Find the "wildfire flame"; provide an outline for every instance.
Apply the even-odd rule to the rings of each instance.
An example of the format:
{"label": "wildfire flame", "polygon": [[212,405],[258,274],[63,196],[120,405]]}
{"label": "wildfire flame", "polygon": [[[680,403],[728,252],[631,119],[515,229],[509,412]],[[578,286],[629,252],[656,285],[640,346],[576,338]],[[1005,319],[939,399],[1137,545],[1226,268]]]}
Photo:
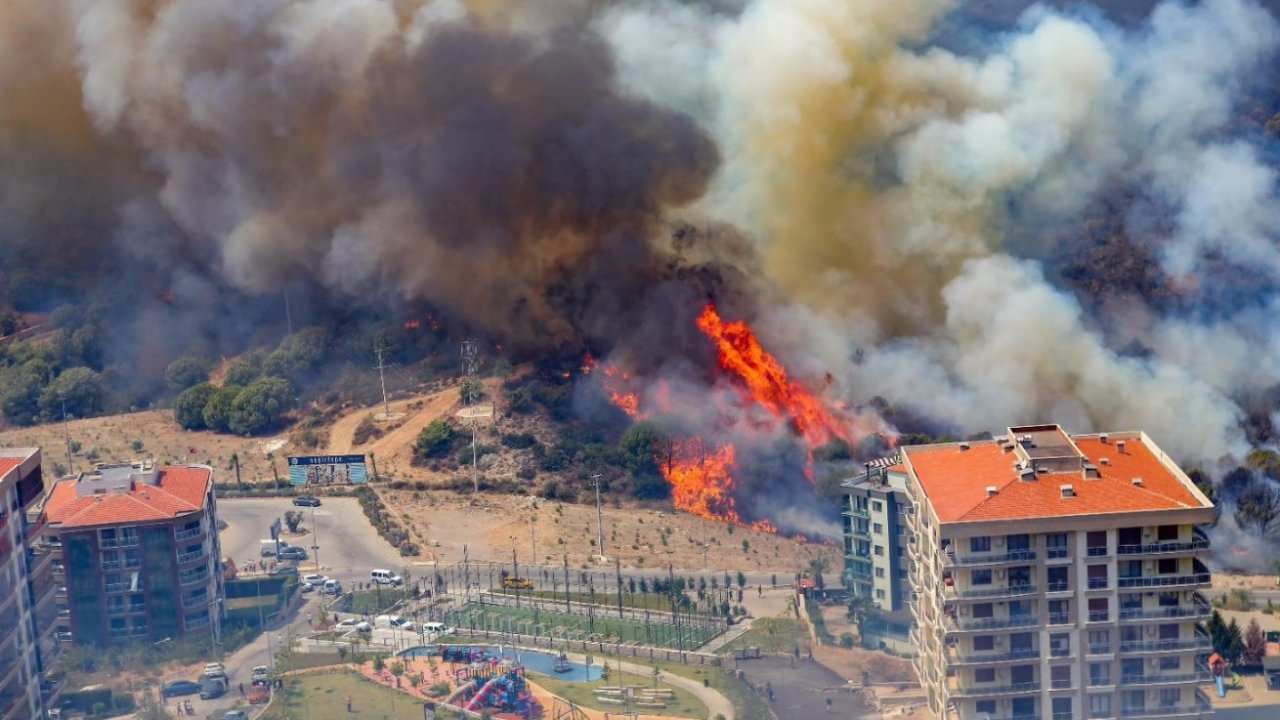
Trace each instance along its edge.
{"label": "wildfire flame", "polygon": [[[804,475],[813,481],[813,450],[836,439],[852,444],[868,432],[790,377],[778,359],[768,352],[745,322],[724,322],[713,304],[708,304],[696,320],[697,327],[717,348],[719,368],[740,384],[743,397],[766,411],[779,421],[787,423],[804,440],[809,454]],[[667,456],[659,458],[659,468],[671,487],[674,507],[694,515],[743,524],[734,496],[737,449],[730,443],[715,444],[695,436],[674,439]],[[634,419],[643,420],[651,416],[635,389],[636,377],[614,364],[600,363],[587,354],[582,365],[583,375],[595,374],[611,403]],[[669,387],[661,380],[647,400],[667,408]],[[776,534],[778,528],[767,519],[751,523],[753,529]]]}

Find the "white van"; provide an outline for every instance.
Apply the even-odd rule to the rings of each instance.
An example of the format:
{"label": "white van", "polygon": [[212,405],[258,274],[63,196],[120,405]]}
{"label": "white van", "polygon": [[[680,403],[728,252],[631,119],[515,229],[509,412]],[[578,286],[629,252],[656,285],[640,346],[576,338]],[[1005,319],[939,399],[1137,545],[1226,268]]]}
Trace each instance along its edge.
{"label": "white van", "polygon": [[333,579],[327,579],[323,584],[323,593],[329,595],[340,595],[342,592],[340,581]]}
{"label": "white van", "polygon": [[403,580],[400,576],[387,569],[375,569],[371,571],[371,579],[376,584],[394,585],[397,586],[402,584]]}
{"label": "white van", "polygon": [[427,622],[422,625],[424,632],[429,634],[442,633],[445,628],[445,624],[438,622]]}

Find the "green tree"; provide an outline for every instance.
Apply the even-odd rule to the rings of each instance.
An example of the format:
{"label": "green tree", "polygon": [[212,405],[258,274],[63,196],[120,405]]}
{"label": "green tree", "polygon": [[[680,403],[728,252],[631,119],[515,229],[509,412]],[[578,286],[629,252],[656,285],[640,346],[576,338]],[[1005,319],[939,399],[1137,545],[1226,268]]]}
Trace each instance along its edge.
{"label": "green tree", "polygon": [[44,389],[40,396],[40,404],[43,415],[48,418],[56,418],[61,417],[64,402],[67,413],[80,417],[88,417],[101,411],[105,394],[102,385],[100,376],[90,368],[79,366],[69,368],[63,371],[50,383]]}
{"label": "green tree", "polygon": [[182,428],[190,430],[199,430],[207,427],[205,420],[204,411],[211,398],[219,390],[214,386],[208,383],[201,383],[188,388],[180,393],[174,402],[174,412],[175,420]]}
{"label": "green tree", "polygon": [[40,412],[40,397],[45,381],[41,371],[44,365],[35,359],[22,364],[8,367],[0,367],[0,412],[10,422],[16,425],[29,425],[35,422]]}
{"label": "green tree", "polygon": [[211,367],[208,361],[202,358],[188,355],[178,358],[168,365],[165,371],[165,379],[171,390],[180,392],[207,381]]}
{"label": "green tree", "polygon": [[1233,618],[1227,626],[1227,645],[1223,654],[1226,659],[1233,665],[1239,664],[1243,656],[1245,649],[1245,644],[1242,631],[1237,621]]}
{"label": "green tree", "polygon": [[437,419],[428,424],[420,433],[415,443],[415,451],[421,457],[438,457],[448,453],[454,437],[454,429],[444,420]]}
{"label": "green tree", "polygon": [[294,393],[288,381],[278,377],[262,377],[243,389],[231,404],[228,426],[231,431],[239,435],[252,435],[264,432],[277,423],[281,415],[292,407],[294,402]]}
{"label": "green tree", "polygon": [[221,432],[228,432],[230,428],[231,407],[243,388],[237,385],[228,384],[216,389],[209,397],[203,411],[204,425],[209,429]]}
{"label": "green tree", "polygon": [[1230,640],[1227,630],[1227,625],[1218,610],[1214,610],[1205,625],[1205,627],[1210,637],[1214,651],[1221,655],[1226,656]]}
{"label": "green tree", "polygon": [[483,385],[479,380],[472,378],[468,378],[461,383],[460,394],[464,403],[473,403],[482,400],[485,396],[485,391]]}
{"label": "green tree", "polygon": [[265,357],[263,351],[254,351],[229,365],[226,373],[224,385],[246,386],[261,376]]}
{"label": "green tree", "polygon": [[311,327],[302,330],[284,338],[276,349],[262,362],[262,371],[264,375],[285,378],[296,383],[316,369],[324,360],[329,343],[329,335],[323,328]]}
{"label": "green tree", "polygon": [[1244,634],[1243,645],[1244,643],[1243,658],[1244,664],[1254,666],[1261,664],[1266,651],[1266,643],[1265,636],[1256,618],[1251,618]]}
{"label": "green tree", "polygon": [[821,590],[825,589],[825,580],[823,575],[829,568],[829,562],[827,558],[819,556],[809,561],[808,568],[808,573],[814,581],[816,589]]}

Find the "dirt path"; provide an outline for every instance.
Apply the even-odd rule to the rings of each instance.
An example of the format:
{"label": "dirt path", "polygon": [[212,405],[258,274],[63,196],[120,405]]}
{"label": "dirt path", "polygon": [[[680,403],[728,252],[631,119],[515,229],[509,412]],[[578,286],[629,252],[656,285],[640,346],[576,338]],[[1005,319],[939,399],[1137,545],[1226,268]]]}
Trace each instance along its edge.
{"label": "dirt path", "polygon": [[334,454],[345,454],[358,450],[389,458],[398,451],[410,447],[423,428],[435,419],[447,416],[458,400],[458,389],[454,387],[430,394],[416,396],[389,403],[392,413],[412,413],[401,425],[390,432],[361,446],[354,445],[354,434],[359,423],[367,416],[380,411],[380,407],[360,408],[345,415],[334,423],[330,431],[328,452]]}

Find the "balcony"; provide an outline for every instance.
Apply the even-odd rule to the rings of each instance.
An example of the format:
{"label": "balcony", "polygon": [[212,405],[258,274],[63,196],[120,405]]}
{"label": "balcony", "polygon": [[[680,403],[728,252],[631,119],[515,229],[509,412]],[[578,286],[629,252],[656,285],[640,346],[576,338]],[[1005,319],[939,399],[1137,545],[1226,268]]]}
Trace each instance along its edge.
{"label": "balcony", "polygon": [[1119,588],[1149,588],[1194,587],[1209,586],[1211,579],[1210,574],[1206,572],[1186,575],[1150,576],[1119,576],[1118,581]]}
{"label": "balcony", "polygon": [[115,639],[139,638],[144,637],[148,634],[148,628],[143,625],[138,627],[116,628],[111,628],[108,633],[110,638]]}
{"label": "balcony", "polygon": [[184,572],[180,574],[180,584],[185,586],[197,584],[208,581],[209,575],[207,567],[198,568],[199,571],[194,573]]}
{"label": "balcony", "polygon": [[1051,647],[1050,652],[1050,656],[1054,658],[1061,658],[1070,657],[1072,653],[1070,647]]}
{"label": "balcony", "polygon": [[1110,554],[1109,548],[1105,546],[1097,546],[1095,547],[1088,547],[1086,552],[1087,556],[1092,558],[1105,557]]}
{"label": "balcony", "polygon": [[1163,706],[1147,708],[1121,708],[1120,717],[1131,718],[1167,718],[1190,717],[1202,718],[1212,716],[1214,711],[1211,705],[1207,702],[1199,702],[1194,705]]}
{"label": "balcony", "polygon": [[1193,639],[1178,639],[1147,641],[1121,641],[1119,650],[1121,654],[1162,653],[1206,650],[1213,647],[1207,635],[1198,631]]}
{"label": "balcony", "polygon": [[1041,656],[1039,650],[1031,648],[1029,649],[1019,649],[1004,653],[993,654],[989,653],[981,654],[960,655],[958,651],[948,652],[948,663],[955,666],[962,666],[993,664],[1026,660],[1039,660]]}
{"label": "balcony", "polygon": [[145,603],[132,603],[130,604],[120,604],[108,606],[107,613],[109,615],[145,614],[146,610]]}
{"label": "balcony", "polygon": [[181,565],[201,560],[207,557],[207,555],[203,548],[201,550],[177,554],[177,563]]}
{"label": "balcony", "polygon": [[135,592],[139,592],[144,589],[141,582],[136,584],[127,582],[120,582],[116,583],[104,583],[104,592],[109,593]]}
{"label": "balcony", "polygon": [[1051,680],[1050,687],[1051,690],[1070,690],[1074,688],[1074,681],[1070,678],[1066,678],[1064,679],[1057,679]]}
{"label": "balcony", "polygon": [[1015,615],[1017,616],[982,618],[965,618],[961,619],[950,617],[946,618],[946,627],[948,632],[963,632],[989,630],[1011,628],[1028,627],[1038,624],[1038,617],[1034,615]]}
{"label": "balcony", "polygon": [[958,686],[951,689],[950,694],[954,698],[987,697],[1002,695],[1021,694],[1039,691],[1041,686],[1039,681],[998,685],[978,685]]}
{"label": "balcony", "polygon": [[1049,612],[1047,618],[1047,625],[1070,625],[1072,622],[1069,612]]}
{"label": "balcony", "polygon": [[207,605],[209,601],[209,596],[207,591],[184,597],[182,602],[183,607],[202,607]]}
{"label": "balcony", "polygon": [[175,539],[179,541],[194,538],[201,536],[203,532],[203,528],[199,527],[194,528],[184,529],[175,531]]}
{"label": "balcony", "polygon": [[1070,552],[1068,547],[1050,547],[1045,550],[1046,560],[1050,562],[1056,561],[1069,560],[1070,558]]}
{"label": "balcony", "polygon": [[1183,673],[1125,674],[1121,676],[1121,683],[1126,686],[1142,686],[1199,683],[1207,683],[1213,678],[1206,668],[1192,672]]}
{"label": "balcony", "polygon": [[973,554],[962,556],[956,556],[949,553],[943,553],[943,565],[959,567],[1034,561],[1037,553],[1033,550],[1016,550],[1003,553],[989,553]]}
{"label": "balcony", "polygon": [[139,543],[139,539],[137,535],[127,535],[129,536],[107,537],[99,538],[99,547],[104,549],[136,547]]}
{"label": "balcony", "polygon": [[1087,655],[1109,655],[1113,652],[1111,643],[1090,643],[1087,647]]}
{"label": "balcony", "polygon": [[1197,600],[1194,604],[1151,608],[1141,608],[1121,609],[1119,619],[1123,622],[1137,622],[1151,620],[1159,620],[1189,618],[1201,619],[1209,617],[1213,611],[1208,603]]}
{"label": "balcony", "polygon": [[103,570],[117,570],[121,569],[123,565],[122,561],[116,560],[102,560],[101,566]]}
{"label": "balcony", "polygon": [[1140,555],[1161,555],[1194,553],[1208,551],[1210,546],[1208,538],[1201,533],[1197,531],[1191,541],[1167,541],[1145,544],[1134,544],[1121,545],[1117,546],[1117,554],[1129,556]]}
{"label": "balcony", "polygon": [[1109,622],[1110,618],[1110,614],[1108,610],[1096,610],[1092,611],[1089,611],[1087,617],[1087,621],[1091,623],[1102,623]]}
{"label": "balcony", "polygon": [[1109,579],[1104,577],[1099,578],[1088,578],[1086,586],[1087,590],[1092,591],[1105,590],[1109,588],[1110,584]]}
{"label": "balcony", "polygon": [[1045,591],[1047,593],[1071,593],[1069,581],[1051,581],[1046,584]]}
{"label": "balcony", "polygon": [[1031,584],[1019,584],[1002,587],[972,587],[961,590],[948,587],[946,593],[950,597],[960,599],[995,598],[1004,597],[1013,597],[1037,594],[1037,588]]}

